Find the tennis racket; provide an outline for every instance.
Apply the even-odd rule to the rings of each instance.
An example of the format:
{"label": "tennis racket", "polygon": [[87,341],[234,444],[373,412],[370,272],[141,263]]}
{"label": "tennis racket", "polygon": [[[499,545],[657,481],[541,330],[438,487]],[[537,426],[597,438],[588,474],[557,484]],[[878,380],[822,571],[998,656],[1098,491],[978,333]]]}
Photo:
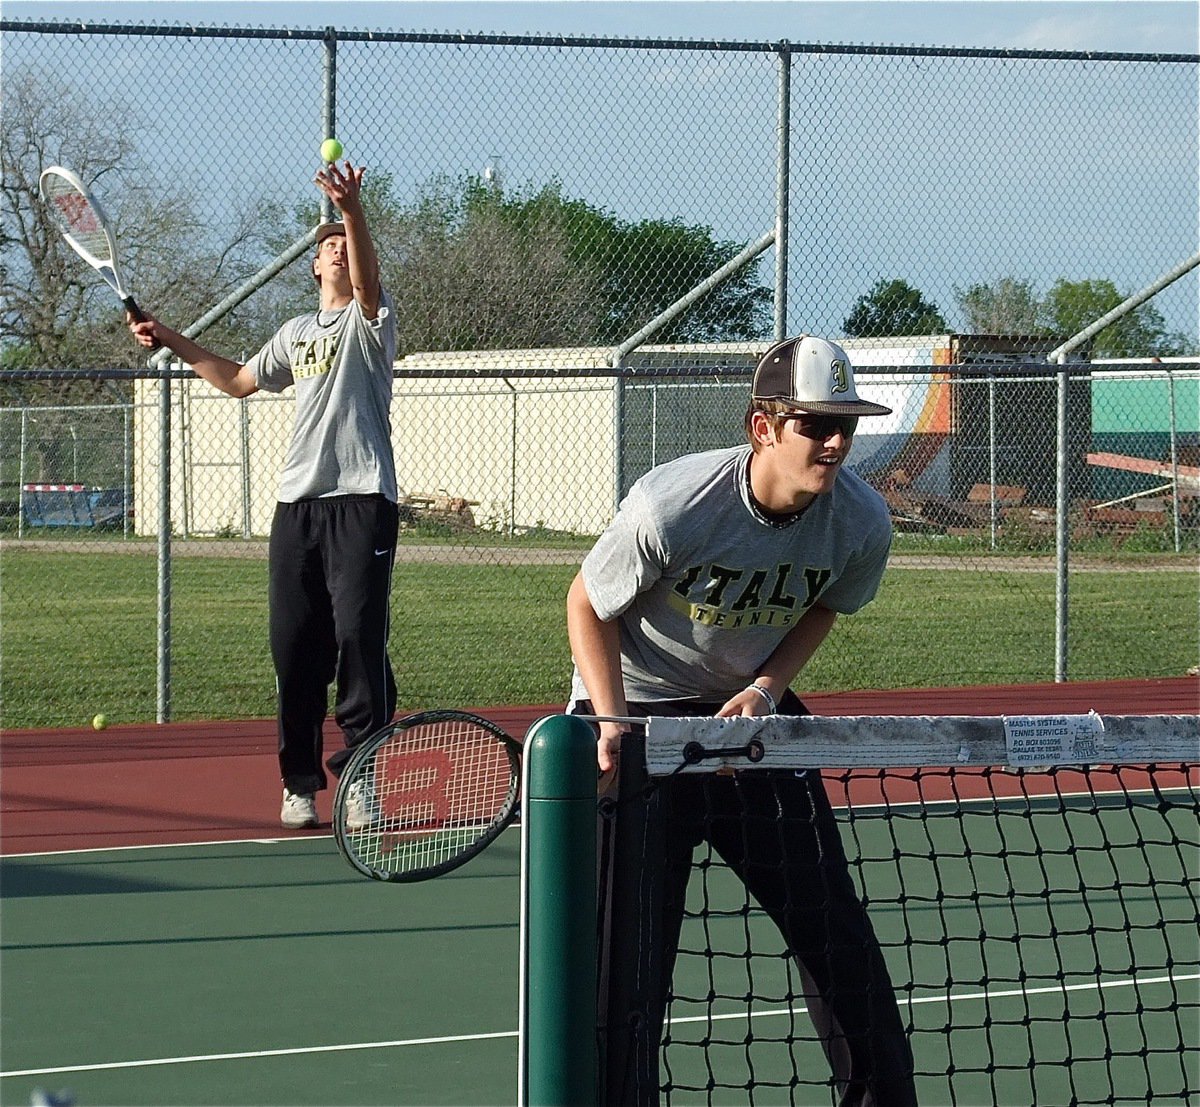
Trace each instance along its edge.
{"label": "tennis racket", "polygon": [[115,238],[104,210],[76,173],[66,167],[50,166],[41,173],[39,185],[41,196],[52,221],[72,249],[100,275],[116,294],[134,321],[143,322],[145,318],[124,283],[117,263]]}
{"label": "tennis racket", "polygon": [[494,841],[515,817],[520,785],[520,744],[486,719],[458,711],[432,711],[407,716],[384,727],[358,747],[341,776],[333,804],[333,829],[339,850],[353,868],[372,879],[394,882],[414,882],[442,875],[464,864]]}

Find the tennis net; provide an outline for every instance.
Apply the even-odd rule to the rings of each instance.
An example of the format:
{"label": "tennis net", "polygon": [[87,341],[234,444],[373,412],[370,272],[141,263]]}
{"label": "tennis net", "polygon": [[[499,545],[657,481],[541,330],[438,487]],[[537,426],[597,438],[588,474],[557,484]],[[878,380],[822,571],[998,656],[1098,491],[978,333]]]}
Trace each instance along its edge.
{"label": "tennis net", "polygon": [[[1196,716],[1094,716],[655,719],[623,749],[620,797],[601,801],[599,872],[598,1102],[610,1104],[855,1103],[862,1064],[838,1061],[857,1046],[859,1059],[887,1056],[879,1035],[894,993],[918,1103],[967,1105],[1200,1102],[1200,943],[1196,892],[1200,870],[1200,757]],[[810,840],[817,817],[786,797],[816,775],[824,782],[856,897],[863,902],[887,971],[874,974],[869,946],[842,916],[824,923],[822,947],[799,953],[728,864],[750,842],[741,870],[756,889],[778,887],[783,877],[755,877],[754,868],[780,843]],[[781,894],[783,916],[806,917],[832,897],[824,860]],[[821,975],[836,949],[864,969],[862,992]],[[690,856],[690,872],[663,859]],[[681,915],[676,954],[671,920]]]}

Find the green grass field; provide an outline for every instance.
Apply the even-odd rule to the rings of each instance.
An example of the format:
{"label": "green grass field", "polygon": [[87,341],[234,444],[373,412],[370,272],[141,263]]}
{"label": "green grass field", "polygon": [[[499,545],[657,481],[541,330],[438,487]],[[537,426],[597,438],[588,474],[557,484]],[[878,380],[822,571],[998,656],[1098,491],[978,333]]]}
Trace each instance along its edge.
{"label": "green grass field", "polygon": [[[4,727],[75,726],[103,710],[114,723],[154,720],[156,708],[156,568],[153,554],[25,551],[8,544],[3,555],[0,638],[0,684]],[[877,599],[856,616],[842,619],[799,683],[819,691],[1047,681],[1054,676],[1054,587],[1051,573],[1011,571],[985,565],[965,570],[959,560],[924,559],[919,568],[891,567]],[[432,707],[559,702],[566,696],[571,668],[564,626],[564,599],[574,566],[398,564],[393,587],[391,648],[404,711]],[[187,557],[173,561],[171,714],[173,719],[270,717],[274,712],[274,684],[266,638],[266,561],[234,557]],[[1177,567],[1102,569],[1072,575],[1069,678],[1079,680],[1177,676],[1198,663],[1197,617],[1200,581],[1189,558]]]}

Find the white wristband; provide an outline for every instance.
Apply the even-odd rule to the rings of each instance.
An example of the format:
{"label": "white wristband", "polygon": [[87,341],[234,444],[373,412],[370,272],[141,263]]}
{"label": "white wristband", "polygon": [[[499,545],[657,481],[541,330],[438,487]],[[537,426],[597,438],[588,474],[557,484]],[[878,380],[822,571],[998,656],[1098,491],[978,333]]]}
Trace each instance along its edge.
{"label": "white wristband", "polygon": [[773,715],[777,713],[777,705],[775,700],[769,690],[760,684],[756,683],[752,683],[747,688],[754,691],[761,697],[768,707],[768,713]]}

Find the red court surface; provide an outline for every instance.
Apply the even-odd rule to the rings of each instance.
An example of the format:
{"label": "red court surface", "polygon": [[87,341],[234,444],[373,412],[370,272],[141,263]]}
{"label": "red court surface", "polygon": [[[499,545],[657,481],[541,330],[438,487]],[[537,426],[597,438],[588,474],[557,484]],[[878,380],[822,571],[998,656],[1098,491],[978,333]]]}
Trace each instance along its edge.
{"label": "red court surface", "polygon": [[[6,731],[0,737],[0,854],[22,854],[93,848],[327,835],[332,789],[318,796],[318,809],[326,824],[315,831],[285,832],[278,824],[280,792],[273,720],[115,726],[99,733],[90,729]],[[1197,714],[1200,710],[1200,678],[1185,677],[1149,680],[805,694],[804,700],[815,713],[829,715],[987,715],[1097,712],[1103,714]],[[533,722],[560,709],[559,704],[479,709],[515,737],[522,737]],[[335,749],[339,740],[330,724],[326,749]]]}

